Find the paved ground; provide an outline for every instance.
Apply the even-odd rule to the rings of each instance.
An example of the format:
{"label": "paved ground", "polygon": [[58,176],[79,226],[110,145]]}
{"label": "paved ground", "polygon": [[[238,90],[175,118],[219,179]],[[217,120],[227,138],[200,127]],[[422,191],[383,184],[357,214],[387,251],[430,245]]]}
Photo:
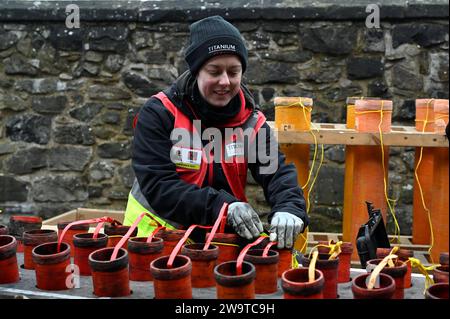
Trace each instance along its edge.
{"label": "paved ground", "polygon": [[[57,299],[92,298],[98,298],[93,294],[92,283],[92,278],[89,276],[80,276],[80,288],[54,292],[41,290],[35,287],[36,280],[34,270],[27,270],[20,268],[20,274],[21,278],[19,282],[12,284],[6,284],[0,285],[0,298],[16,298]],[[140,282],[130,281],[130,285],[133,292],[130,296],[123,299],[143,299],[154,298],[153,282]],[[412,274],[413,287],[405,290],[405,299],[424,299],[423,293],[424,287],[424,276],[417,274]],[[193,299],[216,299],[216,288],[199,289],[193,288]],[[338,285],[338,293],[340,299],[352,299],[351,282]],[[256,299],[282,299],[282,293],[281,286],[279,282],[277,293],[265,295],[256,295]],[[359,269],[352,269],[351,276],[354,277],[365,270]],[[19,265],[23,265],[23,254],[18,253],[18,259]]]}

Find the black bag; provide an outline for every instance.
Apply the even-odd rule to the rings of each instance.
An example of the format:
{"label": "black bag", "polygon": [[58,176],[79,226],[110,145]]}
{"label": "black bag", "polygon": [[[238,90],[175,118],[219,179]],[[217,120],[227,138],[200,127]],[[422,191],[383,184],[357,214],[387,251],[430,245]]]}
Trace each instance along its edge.
{"label": "black bag", "polygon": [[357,236],[356,241],[356,245],[362,268],[365,268],[368,260],[372,259],[376,259],[376,252],[377,248],[390,248],[390,245],[386,230],[382,216],[381,211],[378,209],[374,210],[372,203],[366,201],[369,218],[368,222],[360,226]]}

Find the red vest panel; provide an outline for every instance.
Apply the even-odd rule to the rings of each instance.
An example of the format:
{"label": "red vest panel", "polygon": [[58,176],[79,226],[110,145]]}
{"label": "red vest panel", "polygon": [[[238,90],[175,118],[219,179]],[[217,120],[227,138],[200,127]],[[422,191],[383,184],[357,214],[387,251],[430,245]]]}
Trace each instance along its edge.
{"label": "red vest panel", "polygon": [[[232,156],[231,161],[229,158],[225,163],[225,146],[234,143],[236,138],[234,135],[231,140],[223,141],[222,146],[222,159],[221,163],[225,176],[234,196],[241,201],[247,202],[245,194],[245,188],[247,180],[247,160],[242,156]],[[211,176],[213,162],[208,164],[207,159],[207,154],[202,146],[201,149],[197,149],[198,153],[201,151],[201,160],[199,169],[184,168],[177,166],[176,170],[180,177],[186,182],[202,187],[209,167]],[[192,134],[197,134],[201,137],[201,132],[198,132],[191,119],[175,106],[162,91],[154,96],[159,99],[162,103],[173,115],[175,119],[174,128],[181,128]],[[240,90],[241,106],[241,111],[237,118],[243,119],[240,124],[244,124],[247,119],[252,115],[252,111],[245,108],[245,99],[242,90]],[[254,131],[251,138],[253,140],[266,119],[262,112],[258,111],[257,120],[253,128]],[[240,126],[232,127],[235,129]]]}

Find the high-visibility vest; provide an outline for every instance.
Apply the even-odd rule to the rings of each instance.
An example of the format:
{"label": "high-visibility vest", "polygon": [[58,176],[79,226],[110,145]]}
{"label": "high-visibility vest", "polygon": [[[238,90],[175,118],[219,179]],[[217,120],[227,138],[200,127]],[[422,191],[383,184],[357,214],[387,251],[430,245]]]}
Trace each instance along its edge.
{"label": "high-visibility vest", "polygon": [[[226,148],[236,142],[236,136],[232,135],[222,142],[221,159],[221,165],[225,176],[234,196],[241,201],[246,202],[245,189],[247,178],[247,159],[242,156],[231,156],[225,160]],[[164,226],[170,229],[178,229],[187,228],[175,222],[165,219],[159,216],[151,207],[140,189],[136,178],[129,194],[124,221],[124,225],[131,225],[138,216],[144,211],[148,212]],[[200,142],[200,149],[193,149],[201,158],[198,169],[189,168],[177,165],[176,170],[182,180],[188,183],[202,187],[208,170],[209,170],[209,178],[212,182],[213,162],[208,163],[207,156],[213,156],[213,154],[206,154],[205,150]],[[257,133],[264,123],[266,119],[263,113],[257,110],[245,109],[245,98],[241,89],[239,95],[241,102],[241,107],[240,116],[235,117],[242,120],[234,124],[233,129],[239,128],[243,131],[249,128],[253,129],[250,139],[251,143],[255,138]],[[164,93],[161,92],[153,96],[159,99],[175,118],[174,129],[184,129],[192,135],[196,134],[200,135],[193,123],[193,121],[174,105]],[[137,236],[142,237],[149,235],[152,230],[156,227],[156,224],[145,216],[138,226],[139,231]]]}

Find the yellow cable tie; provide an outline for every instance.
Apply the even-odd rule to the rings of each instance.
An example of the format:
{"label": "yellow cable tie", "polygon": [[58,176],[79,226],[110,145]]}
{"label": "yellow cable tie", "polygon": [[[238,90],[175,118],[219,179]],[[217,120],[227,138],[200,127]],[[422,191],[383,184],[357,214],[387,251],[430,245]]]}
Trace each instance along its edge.
{"label": "yellow cable tie", "polygon": [[[427,206],[425,202],[423,191],[418,174],[418,170],[422,161],[423,151],[423,147],[420,147],[420,152],[418,161],[414,172],[415,178],[417,182],[419,188],[419,192],[423,208],[427,214],[427,217],[429,225],[430,230],[431,240],[430,246],[428,250],[431,260],[432,263],[434,263],[433,257],[432,256],[431,251],[434,245],[434,234],[433,227],[431,219],[431,213]],[[433,100],[435,99],[431,99],[427,101],[425,120],[422,121],[426,124],[424,124],[422,129],[422,133],[424,133],[428,120],[430,104],[435,101]]]}
{"label": "yellow cable tie", "polygon": [[312,191],[319,174],[321,167],[323,163],[324,157],[324,148],[323,144],[320,144],[321,148],[321,157],[320,159],[319,166],[318,166],[312,182],[309,190],[308,195],[310,195]]}
{"label": "yellow cable tie", "polygon": [[382,128],[383,118],[383,112],[390,112],[388,111],[383,110],[384,102],[385,101],[381,101],[381,109],[376,111],[367,111],[370,112],[379,112],[380,114],[380,121],[378,127],[380,138],[380,142],[381,148],[383,177],[384,191],[386,202],[388,206],[390,212],[394,220],[395,226],[394,237],[397,237],[397,241],[400,242],[400,228],[395,215],[395,210],[393,206],[391,206],[391,201],[395,202],[396,200],[389,199],[389,197],[387,193],[387,189],[386,170],[384,162],[385,155],[384,154],[384,148]]}
{"label": "yellow cable tie", "polygon": [[424,120],[416,119],[415,122],[422,122],[433,123],[436,121],[432,120]]}
{"label": "yellow cable tie", "polygon": [[291,104],[287,105],[277,105],[275,106],[288,107],[298,106],[303,108],[304,109],[305,109],[310,112],[312,111],[312,107],[310,106],[305,106],[302,102],[302,100],[299,96],[299,102],[295,102]]}
{"label": "yellow cable tie", "polygon": [[216,242],[211,242],[211,244],[218,245],[226,246],[230,246],[239,247],[239,245],[235,244],[228,243]]}
{"label": "yellow cable tie", "polygon": [[[306,201],[307,203],[307,213],[309,213],[310,207],[310,198],[309,200],[314,185],[317,178],[324,159],[324,148],[322,143],[321,145],[321,157],[320,162],[315,174],[312,182],[308,190],[306,191],[308,192]],[[302,187],[302,189],[305,189],[309,183],[315,164],[316,161],[318,144],[316,135],[313,133],[312,129],[310,128],[309,133],[313,136],[314,142],[314,153],[312,165],[310,169],[308,174],[308,178],[306,182]],[[318,128],[313,124],[315,123],[310,122],[310,127],[311,127],[313,128],[318,132],[320,132]],[[303,110],[305,110],[305,108],[301,100],[301,98],[299,102],[302,107],[303,105]],[[307,121],[306,114],[307,113],[303,112],[305,120],[306,123]]]}
{"label": "yellow cable tie", "polygon": [[[302,251],[302,252],[306,249],[307,243],[308,241],[307,236],[306,236],[302,233],[299,235],[304,239],[304,243],[303,246],[302,246],[300,251]],[[309,227],[310,226],[306,227],[305,231],[308,232],[309,228]]]}
{"label": "yellow cable tie", "polygon": [[409,261],[411,262],[411,267],[414,267],[418,269],[420,273],[422,273],[425,277],[425,288],[423,293],[425,294],[426,291],[429,287],[430,286],[434,284],[434,281],[430,276],[428,272],[439,266],[440,265],[432,265],[427,267],[422,264],[419,259],[411,257],[409,257]]}
{"label": "yellow cable tie", "polygon": [[336,259],[337,256],[342,252],[341,250],[341,246],[343,242],[341,241],[339,241],[335,244],[331,244],[331,241],[330,244],[330,250],[329,252],[330,256],[328,260],[332,260]]}
{"label": "yellow cable tie", "polygon": [[293,254],[292,252],[291,264],[291,268],[295,269],[299,268],[300,264],[298,262],[296,256],[297,258],[298,254],[297,250],[294,250]]}
{"label": "yellow cable tie", "polygon": [[355,114],[362,114],[377,113],[384,112],[388,113],[392,113],[392,110],[372,110],[370,111],[355,111]]}
{"label": "yellow cable tie", "polygon": [[[316,137],[310,128],[309,133],[313,136],[314,142],[314,151],[313,162],[308,174],[308,177],[306,182],[302,187],[302,189],[305,189],[309,183],[314,167],[316,158],[317,150],[317,145],[318,145]],[[306,203],[307,207],[306,208],[306,212],[309,213],[310,205],[310,199],[311,187],[307,190]],[[308,123],[308,119],[307,119],[305,111],[305,107],[302,102],[300,97],[298,102],[303,109],[303,113],[305,122]],[[310,121],[310,127],[312,123]]]}

